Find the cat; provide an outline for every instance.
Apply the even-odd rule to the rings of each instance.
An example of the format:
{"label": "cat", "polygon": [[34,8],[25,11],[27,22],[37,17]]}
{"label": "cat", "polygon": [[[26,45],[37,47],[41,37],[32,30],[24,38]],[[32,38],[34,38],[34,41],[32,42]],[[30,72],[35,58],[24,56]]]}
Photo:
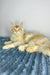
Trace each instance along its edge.
{"label": "cat", "polygon": [[8,41],[4,43],[5,45],[4,44],[3,49],[7,49],[16,47],[17,46],[19,47],[17,48],[21,51],[24,51],[25,50],[30,53],[35,52],[44,53],[42,54],[50,56],[50,40],[45,36],[39,33],[35,33],[29,32],[24,33],[23,26],[23,22],[20,23],[20,25],[14,25],[12,21],[11,23],[11,34],[10,41]]}

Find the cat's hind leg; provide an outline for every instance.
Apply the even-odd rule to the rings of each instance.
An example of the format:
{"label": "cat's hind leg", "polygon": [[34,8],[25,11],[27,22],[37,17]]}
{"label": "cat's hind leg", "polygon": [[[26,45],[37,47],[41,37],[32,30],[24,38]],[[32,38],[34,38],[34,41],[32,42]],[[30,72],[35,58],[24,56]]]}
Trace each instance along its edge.
{"label": "cat's hind leg", "polygon": [[21,51],[24,51],[25,50],[30,53],[35,52],[37,52],[39,47],[40,46],[35,45],[23,44],[25,45],[21,45],[17,48]]}
{"label": "cat's hind leg", "polygon": [[30,43],[20,45],[20,46],[17,48],[21,51],[27,50],[28,46],[33,45],[34,45],[34,42],[28,42]]}
{"label": "cat's hind leg", "polygon": [[39,47],[40,46],[35,45],[32,45],[28,46],[29,47],[25,50],[30,53],[37,52]]}
{"label": "cat's hind leg", "polygon": [[19,41],[15,42],[14,42],[10,44],[8,44],[2,47],[4,49],[8,49],[13,48],[21,44],[21,42],[17,42]]}

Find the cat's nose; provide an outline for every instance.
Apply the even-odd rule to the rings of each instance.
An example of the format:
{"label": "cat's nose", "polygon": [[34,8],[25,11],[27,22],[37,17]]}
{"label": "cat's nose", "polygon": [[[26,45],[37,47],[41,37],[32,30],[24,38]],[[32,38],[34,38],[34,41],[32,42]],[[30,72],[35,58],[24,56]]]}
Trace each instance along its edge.
{"label": "cat's nose", "polygon": [[16,29],[16,34],[18,32]]}

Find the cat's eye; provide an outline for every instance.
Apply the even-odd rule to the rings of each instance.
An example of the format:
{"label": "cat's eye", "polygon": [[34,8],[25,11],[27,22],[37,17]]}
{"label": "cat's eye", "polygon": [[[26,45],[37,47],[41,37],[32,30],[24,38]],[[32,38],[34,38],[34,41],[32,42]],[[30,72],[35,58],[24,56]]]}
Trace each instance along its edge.
{"label": "cat's eye", "polygon": [[20,30],[20,28],[16,29],[15,27],[14,29],[16,32]]}

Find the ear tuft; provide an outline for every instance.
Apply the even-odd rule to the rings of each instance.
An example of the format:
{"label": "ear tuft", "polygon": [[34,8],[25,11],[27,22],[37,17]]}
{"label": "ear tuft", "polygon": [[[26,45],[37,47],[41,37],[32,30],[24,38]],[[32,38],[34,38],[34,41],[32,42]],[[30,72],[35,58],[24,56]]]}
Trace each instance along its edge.
{"label": "ear tuft", "polygon": [[21,21],[20,26],[23,27],[23,22],[22,23]]}

